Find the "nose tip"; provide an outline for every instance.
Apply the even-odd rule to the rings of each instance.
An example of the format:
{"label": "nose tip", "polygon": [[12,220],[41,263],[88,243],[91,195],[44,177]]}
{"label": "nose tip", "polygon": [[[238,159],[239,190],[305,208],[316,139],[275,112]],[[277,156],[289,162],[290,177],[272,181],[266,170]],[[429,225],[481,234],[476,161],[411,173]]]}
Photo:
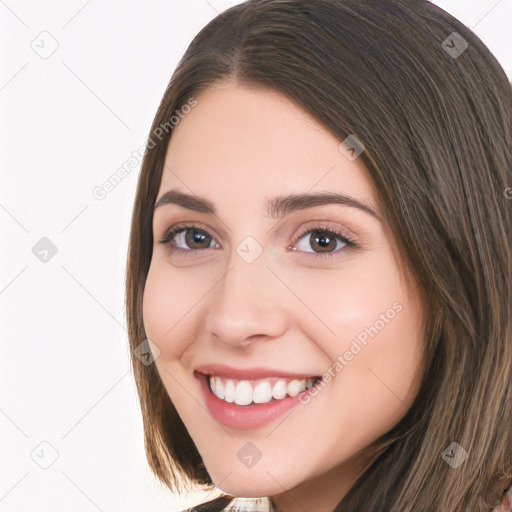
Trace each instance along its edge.
{"label": "nose tip", "polygon": [[233,348],[245,348],[250,345],[252,345],[258,341],[263,340],[269,340],[269,337],[264,335],[252,335],[248,337],[243,335],[237,336],[235,331],[231,336],[222,335],[222,337],[215,333],[212,333],[215,339],[219,340],[220,342]]}
{"label": "nose tip", "polygon": [[228,345],[235,347],[245,347],[257,342],[271,339],[280,336],[283,331],[282,326],[284,322],[274,314],[268,314],[260,308],[256,310],[247,305],[247,300],[244,307],[242,303],[236,310],[222,309],[216,308],[216,311],[211,311],[208,317],[207,330],[216,338]]}
{"label": "nose tip", "polygon": [[[275,287],[277,280],[263,264],[257,271],[255,267],[249,266],[232,268],[210,296],[210,305],[206,321],[206,328],[210,334],[224,343],[236,347],[245,347],[258,341],[267,340],[281,336],[286,328],[286,322],[284,308],[277,301],[277,295],[269,281],[273,279]],[[262,272],[266,272],[267,276],[262,279]]]}

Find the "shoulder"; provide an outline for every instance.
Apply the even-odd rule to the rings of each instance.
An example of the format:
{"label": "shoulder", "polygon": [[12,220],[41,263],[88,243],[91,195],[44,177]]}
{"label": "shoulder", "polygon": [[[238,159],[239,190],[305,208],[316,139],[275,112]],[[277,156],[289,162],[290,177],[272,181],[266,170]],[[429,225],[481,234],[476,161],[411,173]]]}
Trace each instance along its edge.
{"label": "shoulder", "polygon": [[268,498],[241,498],[225,495],[208,502],[201,503],[181,512],[268,512],[270,509]]}
{"label": "shoulder", "polygon": [[202,502],[187,509],[178,512],[224,512],[229,505],[233,498],[232,496],[222,495],[224,496],[219,496],[212,500],[206,502]]}

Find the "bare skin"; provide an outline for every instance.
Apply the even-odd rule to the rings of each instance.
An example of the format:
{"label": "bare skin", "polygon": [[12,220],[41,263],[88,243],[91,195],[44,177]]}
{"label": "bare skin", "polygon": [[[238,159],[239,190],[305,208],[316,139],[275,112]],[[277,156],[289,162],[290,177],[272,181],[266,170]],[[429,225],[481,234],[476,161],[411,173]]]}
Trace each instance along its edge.
{"label": "bare skin", "polygon": [[[224,492],[243,497],[272,496],[284,512],[306,511],[331,512],[365,467],[365,448],[404,417],[418,391],[422,373],[422,342],[425,308],[416,284],[406,275],[392,235],[378,207],[378,194],[361,159],[349,160],[338,147],[341,141],[305,112],[278,93],[242,87],[226,82],[197,96],[198,105],[173,129],[157,200],[171,189],[207,198],[216,206],[217,215],[189,210],[173,203],[156,208],[153,225],[154,247],[143,299],[143,316],[147,336],[159,347],[160,355],[154,362],[170,397],[196,445],[215,484]],[[268,367],[294,373],[321,375],[330,370],[331,379],[315,397],[265,427],[244,431],[224,427],[206,409],[193,369],[204,363],[223,363],[237,368]],[[335,191],[350,196],[372,208],[381,219],[353,206],[333,203],[296,210],[277,220],[265,214],[265,201],[273,196]],[[184,232],[174,237],[176,253],[172,245],[159,243],[171,227],[184,222],[191,223],[206,236],[200,244]],[[259,462],[250,468],[240,463],[236,453],[250,441],[263,454]],[[264,251],[250,264],[235,249],[250,235]],[[314,229],[337,230],[358,245],[355,249],[334,234],[326,234],[329,244],[318,242]],[[359,339],[357,353],[353,341]]]}

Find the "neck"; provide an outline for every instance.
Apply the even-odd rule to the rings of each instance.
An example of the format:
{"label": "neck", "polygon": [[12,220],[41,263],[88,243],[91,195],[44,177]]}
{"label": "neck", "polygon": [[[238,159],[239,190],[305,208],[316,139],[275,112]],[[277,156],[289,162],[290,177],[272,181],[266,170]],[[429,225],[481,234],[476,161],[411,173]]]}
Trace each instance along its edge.
{"label": "neck", "polygon": [[367,466],[361,458],[353,459],[329,470],[277,495],[272,496],[272,500],[278,508],[279,512],[315,511],[316,512],[333,512],[338,504],[348,492],[358,478]]}

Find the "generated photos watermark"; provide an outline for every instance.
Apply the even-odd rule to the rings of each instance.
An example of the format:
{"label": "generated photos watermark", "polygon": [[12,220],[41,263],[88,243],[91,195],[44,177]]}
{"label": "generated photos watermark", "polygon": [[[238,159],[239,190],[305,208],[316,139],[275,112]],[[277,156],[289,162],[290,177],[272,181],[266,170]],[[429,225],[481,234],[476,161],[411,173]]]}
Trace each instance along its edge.
{"label": "generated photos watermark", "polygon": [[134,150],[128,159],[113,173],[109,177],[104,183],[93,188],[92,195],[96,200],[101,201],[119,185],[133,170],[137,168],[146,154],[156,146],[155,138],[161,141],[165,133],[166,135],[179,124],[180,120],[190,113],[195,106],[199,103],[193,96],[179,110],[175,110],[175,114],[171,116],[169,120],[161,124],[153,130],[146,143],[140,146],[138,149]]}
{"label": "generated photos watermark", "polygon": [[396,301],[385,312],[380,314],[378,319],[372,325],[361,330],[356,337],[352,340],[349,348],[342,354],[338,355],[335,361],[326,371],[322,376],[322,380],[314,386],[298,394],[298,398],[301,403],[305,405],[311,401],[311,398],[317,396],[331,380],[335,378],[349,363],[359,353],[366,347],[370,338],[372,339],[380,333],[396,316],[399,313],[404,309],[400,302]]}

